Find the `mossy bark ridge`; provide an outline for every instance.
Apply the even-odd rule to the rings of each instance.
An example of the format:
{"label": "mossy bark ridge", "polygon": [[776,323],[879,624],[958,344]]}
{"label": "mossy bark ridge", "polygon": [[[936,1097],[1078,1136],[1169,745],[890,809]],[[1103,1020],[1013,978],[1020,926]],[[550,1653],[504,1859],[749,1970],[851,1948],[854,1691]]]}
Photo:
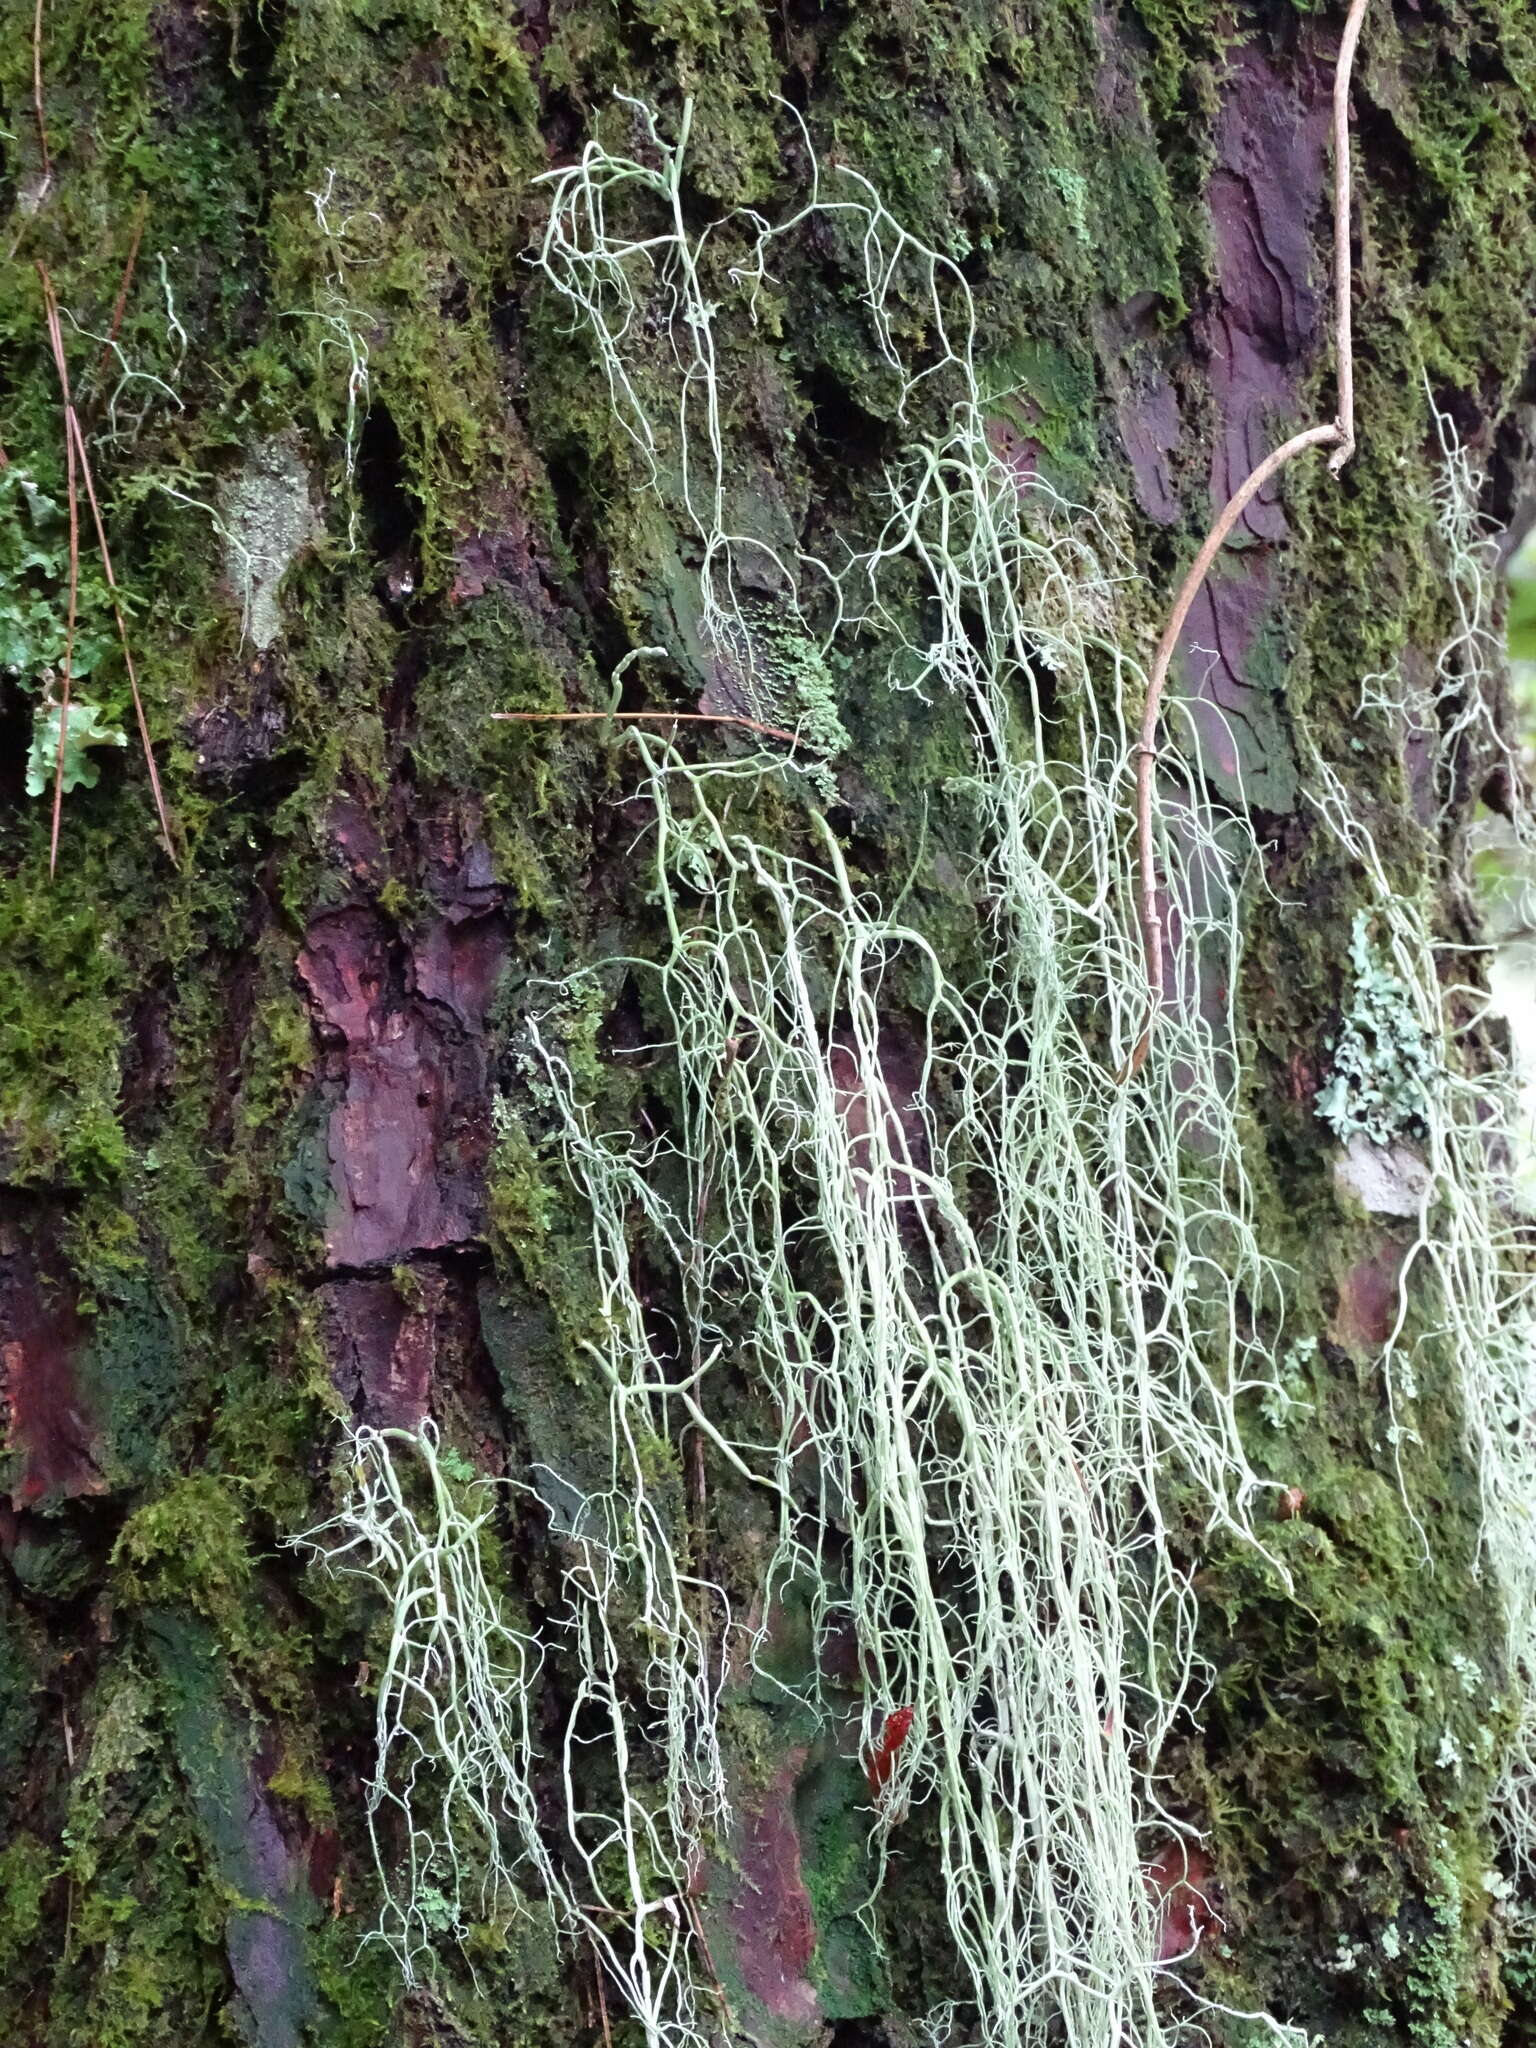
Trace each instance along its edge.
{"label": "mossy bark ridge", "polygon": [[1355,456],[1293,465],[1249,504],[1192,603],[1163,708],[1155,813],[1165,987],[1143,1071],[1121,1080],[1145,1020],[1134,779],[1147,672],[1174,593],[1220,509],[1268,451],[1336,410],[1330,105],[1344,6],[872,0],[853,8],[476,0],[15,0],[4,13],[0,305],[0,1141],[0,2023],[17,2043],[478,2043],[1165,2042],[1482,2043],[1535,2028],[1529,1258],[1493,1131],[1508,1080],[1486,1004],[1468,838],[1478,809],[1524,802],[1502,666],[1496,540],[1527,498],[1536,251],[1536,26],[1518,0],[1368,11],[1353,78]]}

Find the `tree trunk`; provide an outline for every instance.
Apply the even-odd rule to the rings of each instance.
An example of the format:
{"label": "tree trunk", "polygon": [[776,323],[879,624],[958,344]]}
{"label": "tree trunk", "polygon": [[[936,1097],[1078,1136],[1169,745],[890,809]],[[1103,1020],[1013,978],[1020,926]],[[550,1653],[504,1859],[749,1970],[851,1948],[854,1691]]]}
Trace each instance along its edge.
{"label": "tree trunk", "polygon": [[[0,2011],[14,2043],[802,2043],[1263,2041],[1285,2026],[1341,2044],[1533,2038],[1536,1963],[1521,1820],[1532,1571],[1523,1228],[1507,1184],[1500,1028],[1482,1012],[1476,826],[1525,802],[1502,665],[1497,534],[1522,523],[1536,301],[1536,26],[1521,0],[1371,0],[1352,88],[1356,454],[1338,477],[1311,451],[1249,505],[1190,611],[1160,732],[1154,856],[1165,987],[1142,1070],[1124,1072],[1147,1013],[1133,785],[1146,670],[1179,581],[1222,505],[1269,449],[1336,410],[1330,108],[1344,9],[1260,0],[866,0],[856,6],[445,0],[11,0],[6,12],[0,512],[0,1311],[7,1438],[0,1512]],[[138,681],[169,823],[164,844],[132,696]]]}

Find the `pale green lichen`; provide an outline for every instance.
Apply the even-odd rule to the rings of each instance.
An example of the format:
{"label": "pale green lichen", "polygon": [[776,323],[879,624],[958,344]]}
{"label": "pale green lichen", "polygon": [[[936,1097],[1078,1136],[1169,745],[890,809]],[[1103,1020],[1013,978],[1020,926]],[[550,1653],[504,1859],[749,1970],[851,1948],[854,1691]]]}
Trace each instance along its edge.
{"label": "pale green lichen", "polygon": [[1406,984],[1373,944],[1368,914],[1360,912],[1354,920],[1350,951],[1355,983],[1341,1031],[1333,1047],[1333,1072],[1315,1097],[1316,1114],[1344,1141],[1360,1133],[1377,1146],[1389,1146],[1395,1138],[1421,1130],[1430,1117],[1440,1071],[1437,1053]]}
{"label": "pale green lichen", "polygon": [[65,508],[38,484],[29,471],[15,464],[0,470],[0,665],[28,692],[46,687],[63,665],[66,643],[70,641],[70,671],[76,682],[91,673],[111,642],[112,626],[104,587],[92,563],[81,563],[72,642],[68,625],[69,531]]}
{"label": "pale green lichen", "polygon": [[[64,734],[62,789],[66,794],[79,787],[94,788],[99,780],[99,764],[91,758],[90,749],[127,746],[127,736],[121,727],[107,723],[101,707],[83,700],[72,701]],[[26,794],[37,798],[53,785],[58,760],[63,708],[58,702],[41,705],[34,714],[32,739],[27,758]]]}

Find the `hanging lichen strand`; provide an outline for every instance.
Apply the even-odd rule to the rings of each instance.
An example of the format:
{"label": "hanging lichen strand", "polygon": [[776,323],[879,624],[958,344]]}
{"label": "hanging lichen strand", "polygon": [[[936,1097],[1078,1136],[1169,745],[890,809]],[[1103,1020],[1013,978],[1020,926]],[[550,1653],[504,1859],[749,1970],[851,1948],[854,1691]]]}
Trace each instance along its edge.
{"label": "hanging lichen strand", "polygon": [[[580,1503],[566,1529],[564,1649],[581,1675],[570,1703],[557,1779],[564,1789],[562,1841],[546,1841],[535,1783],[541,1761],[531,1734],[533,1691],[547,1647],[508,1622],[504,1596],[487,1575],[481,1544],[496,1511],[495,1491],[442,1451],[430,1421],[418,1432],[354,1428],[343,1448],[352,1478],[337,1516],[298,1539],[338,1572],[364,1577],[382,1593],[390,1616],[387,1656],[376,1678],[375,1761],[368,1787],[368,1826],[386,1907],[375,1937],[389,1944],[410,1984],[436,1936],[463,1933],[474,1920],[542,1914],[567,1944],[585,1944],[652,2044],[703,2044],[692,1959],[694,1842],[724,1814],[709,1655],[683,1600],[689,1589],[644,1498],[640,1465],[616,1451],[614,1495]],[[613,1624],[622,1597],[625,1627],[654,1648],[646,1693],[657,1719],[636,1723],[628,1679],[632,1666]],[[654,1797],[652,1760],[659,1753],[690,1762]],[[615,1435],[639,1461],[623,1402],[615,1402]]]}
{"label": "hanging lichen strand", "polygon": [[[617,1446],[693,1427],[780,1504],[771,1588],[808,1587],[822,1631],[852,1625],[865,1678],[865,1741],[897,1712],[911,1721],[878,1798],[880,1841],[915,1801],[936,1801],[951,1926],[988,2042],[1161,2040],[1157,1912],[1141,1873],[1151,1842],[1179,1829],[1157,1803],[1156,1762],[1192,1688],[1193,1596],[1166,1515],[1244,1529],[1252,1481],[1237,1433],[1235,1401],[1264,1370],[1254,1320],[1275,1294],[1254,1240],[1235,1122],[1230,1045],[1242,831],[1189,797],[1170,818],[1167,858],[1175,904],[1170,1014],[1142,1086],[1114,1079],[1143,1018],[1144,986],[1128,877],[1133,818],[1117,564],[1096,525],[1022,479],[989,444],[968,290],[955,267],[902,231],[865,180],[843,169],[781,227],[736,215],[750,252],[729,274],[746,309],[764,287],[773,246],[815,224],[855,265],[876,346],[899,385],[899,413],[940,422],[889,474],[890,517],[871,545],[835,572],[727,527],[727,457],[716,353],[722,279],[681,216],[682,155],[634,108],[644,162],[591,147],[555,178],[542,266],[596,341],[617,413],[655,481],[664,466],[697,530],[706,648],[754,645],[750,585],[772,561],[779,615],[799,622],[809,590],[834,614],[830,636],[881,635],[892,688],[951,695],[966,709],[984,971],[959,985],[923,937],[855,886],[816,804],[815,779],[763,757],[700,768],[640,736],[641,796],[655,813],[650,856],[671,948],[650,967],[677,1085],[677,1127],[645,1139],[595,1128],[561,1047],[561,1005],[585,1006],[580,977],[529,1031],[529,1050],[592,1216]],[[692,1787],[690,1812],[667,1801],[673,1871],[686,1865],[708,1743],[696,1714],[661,1729],[667,1784]],[[669,1250],[686,1338],[659,1336],[631,1256],[634,1230]],[[801,801],[804,854],[770,850],[750,830],[754,795],[769,778]],[[777,1444],[736,1443],[710,1411],[742,1375],[777,1419]],[[638,1482],[620,1520],[665,1540],[627,1451],[614,1474]],[[927,333],[920,363],[909,363],[898,328],[915,306]],[[1058,730],[1049,741],[1037,681],[1050,678]],[[889,1019],[916,1009],[906,1058]]]}
{"label": "hanging lichen strand", "polygon": [[[524,1862],[547,1897],[559,1887],[540,1835],[531,1792],[532,1764],[528,1703],[541,1652],[530,1636],[510,1628],[484,1570],[479,1543],[492,1503],[465,1515],[446,1472],[433,1425],[418,1433],[358,1428],[347,1445],[352,1481],[339,1514],[302,1537],[335,1571],[365,1577],[381,1592],[391,1614],[387,1655],[376,1680],[374,1778],[370,1787],[368,1823],[376,1864],[386,1876],[384,1917],[378,1933],[397,1953],[408,1980],[414,1979],[414,1960],[437,1929],[462,1925],[471,1904],[484,1913],[514,1890]],[[392,1818],[400,1819],[399,1840],[380,1841]],[[414,1499],[417,1476],[425,1481],[423,1500]]]}
{"label": "hanging lichen strand", "polygon": [[[1400,676],[1366,678],[1360,709],[1388,720],[1397,736],[1435,734],[1435,848],[1416,887],[1397,882],[1349,790],[1310,738],[1310,805],[1362,879],[1368,905],[1356,918],[1352,987],[1335,1053],[1335,1073],[1314,1106],[1350,1149],[1345,1175],[1363,1163],[1391,1213],[1415,1218],[1415,1233],[1399,1268],[1394,1319],[1382,1357],[1393,1457],[1417,1434],[1421,1383],[1447,1365],[1481,1496],[1481,1564],[1499,1592],[1505,1617],[1504,1669],[1457,1668],[1462,1687],[1484,1709],[1479,1766],[1502,1750],[1494,1807],[1512,1875],[1505,1909],[1529,1925],[1536,1884],[1536,1278],[1530,1216],[1518,1199],[1509,1137],[1519,1118],[1516,1074],[1488,1022],[1489,994],[1454,978],[1458,947],[1436,940],[1436,887],[1460,875],[1466,854],[1454,791],[1501,776],[1519,788],[1515,748],[1496,718],[1507,655],[1497,609],[1498,539],[1478,513],[1487,476],[1429,395],[1443,460],[1435,492],[1436,527],[1451,621],[1428,687],[1411,693]],[[1529,854],[1532,827],[1522,808],[1510,820],[1517,844]],[[1462,1762],[1447,1734],[1441,1761],[1451,1768]],[[1434,1568],[1431,1533],[1421,1528],[1426,1569]]]}
{"label": "hanging lichen strand", "polygon": [[[876,1857],[919,1801],[934,1806],[952,1931],[986,2042],[1156,2043],[1170,2032],[1158,1916],[1142,1871],[1182,1826],[1158,1806],[1157,1763],[1196,1690],[1191,1535],[1201,1521],[1254,1541],[1236,1405],[1280,1347],[1279,1293],[1255,1243],[1235,1117],[1236,900],[1251,846],[1241,821],[1210,808],[1197,775],[1163,808],[1167,1008],[1136,1086],[1115,1079],[1142,1022],[1144,979],[1128,879],[1133,824],[1126,570],[1099,524],[1019,474],[990,444],[968,290],[955,267],[905,234],[864,179],[843,168],[804,205],[780,226],[740,212],[693,235],[682,212],[682,153],[630,102],[643,161],[591,146],[553,185],[541,266],[593,341],[647,485],[697,543],[699,602],[677,625],[708,674],[716,714],[794,728],[802,748],[700,765],[637,730],[645,857],[667,937],[659,957],[605,963],[536,999],[520,1045],[524,1094],[588,1208],[612,1446],[608,1488],[590,1499],[552,1474],[567,1605],[548,1644],[511,1625],[481,1566],[479,1524],[445,1483],[434,1439],[356,1432],[357,1483],[329,1537],[386,1590],[396,1621],[380,1692],[374,1804],[404,1819],[406,1856],[378,1843],[393,1939],[405,1960],[477,1902],[540,1899],[566,1939],[588,1941],[655,2048],[702,2038],[701,1984],[719,2000],[694,1908],[703,1847],[729,1816],[716,1706],[790,1585],[812,1606],[820,1642],[853,1631],[874,1787]],[[1412,1432],[1420,1358],[1450,1361],[1483,1491],[1484,1554],[1509,1618],[1505,1673],[1461,1672],[1498,1721],[1536,1674],[1536,1451],[1531,1280],[1500,1157],[1504,1073],[1477,1031],[1483,997],[1443,982],[1429,901],[1401,893],[1338,777],[1313,747],[1310,804],[1371,891],[1354,933],[1355,990],[1319,1114],[1418,1220],[1384,1361],[1394,1445]],[[754,530],[731,487],[718,323],[763,312],[773,249],[810,230],[852,270],[911,442],[889,473],[884,527],[834,570]],[[961,966],[853,879],[821,808],[843,738],[824,655],[857,640],[888,649],[888,685],[964,706],[979,947]],[[1369,678],[1361,709],[1441,731],[1443,758],[1506,752],[1481,688],[1497,649],[1474,474],[1440,418],[1447,465],[1437,509],[1454,622],[1424,705]],[[673,1446],[684,1431],[774,1504],[778,1537],[756,1631],[732,1625],[723,1591],[694,1575]],[[616,965],[640,980],[675,1115],[640,1134],[600,1122],[580,1076]],[[577,1673],[560,1770],[565,1842],[551,1846],[528,1707],[542,1656],[555,1650]],[[1536,1734],[1527,1711],[1504,1775],[1506,1830],[1517,1876],[1536,1862]],[[424,1516],[394,1462],[407,1445],[430,1485]],[[731,1416],[771,1414],[770,1443],[739,1440]],[[773,845],[753,831],[764,799],[774,808]]]}

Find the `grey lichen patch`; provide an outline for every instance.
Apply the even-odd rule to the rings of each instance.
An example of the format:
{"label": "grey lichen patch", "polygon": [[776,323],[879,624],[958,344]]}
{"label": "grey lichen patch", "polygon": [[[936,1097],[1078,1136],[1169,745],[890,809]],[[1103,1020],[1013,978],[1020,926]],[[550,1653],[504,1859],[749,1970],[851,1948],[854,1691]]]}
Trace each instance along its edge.
{"label": "grey lichen patch", "polygon": [[1342,1197],[1355,1199],[1367,1213],[1405,1218],[1420,1215],[1432,1185],[1432,1175],[1424,1159],[1412,1148],[1398,1141],[1386,1146],[1372,1141],[1362,1130],[1350,1135],[1344,1152],[1336,1157],[1333,1170],[1335,1185]]}
{"label": "grey lichen patch", "polygon": [[242,471],[224,490],[221,507],[227,578],[241,605],[242,635],[259,651],[267,650],[283,630],[278,591],[287,569],[320,529],[310,498],[310,479],[293,434],[270,437],[252,448]]}

